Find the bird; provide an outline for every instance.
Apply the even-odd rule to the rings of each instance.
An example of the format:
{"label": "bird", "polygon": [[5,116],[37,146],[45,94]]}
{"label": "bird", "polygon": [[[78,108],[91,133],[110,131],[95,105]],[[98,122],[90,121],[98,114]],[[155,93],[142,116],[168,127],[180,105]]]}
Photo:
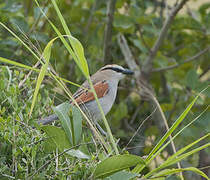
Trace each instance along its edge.
{"label": "bird", "polygon": [[[110,111],[115,101],[117,93],[118,85],[119,81],[125,77],[125,75],[133,75],[134,73],[132,70],[124,68],[122,66],[115,64],[110,64],[101,68],[94,74],[90,77],[91,80],[100,104],[103,110],[105,116],[109,111]],[[103,118],[99,109],[93,93],[93,92],[90,91],[90,86],[87,80],[86,80],[81,86],[73,95],[73,97],[78,104],[82,110],[87,116],[89,118],[95,122],[96,122]],[[46,125],[51,123],[56,120],[58,120],[58,118],[55,113],[38,121],[38,124]],[[74,101],[70,101],[71,104],[74,105]]]}

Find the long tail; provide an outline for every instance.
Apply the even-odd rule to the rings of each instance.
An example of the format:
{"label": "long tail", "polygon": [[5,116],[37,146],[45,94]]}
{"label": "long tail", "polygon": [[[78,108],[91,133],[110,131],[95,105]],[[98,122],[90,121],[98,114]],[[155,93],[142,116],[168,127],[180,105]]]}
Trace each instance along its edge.
{"label": "long tail", "polygon": [[58,118],[56,114],[52,114],[54,115],[51,115],[38,121],[37,123],[40,124],[46,125],[51,123],[57,120],[58,120]]}

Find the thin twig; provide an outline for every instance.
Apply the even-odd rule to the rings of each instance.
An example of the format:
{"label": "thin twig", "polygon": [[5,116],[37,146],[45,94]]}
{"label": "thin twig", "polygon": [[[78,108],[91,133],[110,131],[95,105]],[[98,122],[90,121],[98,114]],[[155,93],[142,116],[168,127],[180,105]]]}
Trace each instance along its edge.
{"label": "thin twig", "polygon": [[[32,74],[33,70],[30,70],[28,74],[24,76],[26,77],[22,80],[20,82],[18,86],[19,89],[22,88],[22,87],[27,79],[29,79],[29,76]],[[38,62],[33,66],[33,68],[37,68],[40,64],[40,61],[36,61]]]}
{"label": "thin twig", "polygon": [[9,179],[15,179],[15,177],[5,174],[0,173],[0,175],[5,177]]}
{"label": "thin twig", "polygon": [[103,55],[103,62],[105,62],[110,59],[110,50],[111,46],[112,32],[112,25],[114,17],[114,13],[115,9],[116,0],[109,0],[107,3],[107,15],[108,19],[105,30],[104,44]]}
{"label": "thin twig", "polygon": [[174,18],[178,12],[184,5],[188,0],[182,0],[179,4],[172,9],[170,14],[169,15],[166,19],[160,32],[160,34],[154,45],[151,50],[151,52],[146,60],[146,63],[145,63],[143,68],[141,69],[143,70],[145,74],[149,75],[150,74],[152,70],[154,57],[156,56],[157,52],[162,44],[167,34],[167,32],[170,26],[171,25]]}
{"label": "thin twig", "polygon": [[195,55],[183,61],[182,63],[169,66],[161,68],[153,69],[152,72],[158,72],[170,70],[178,67],[186,63],[193,61],[197,59],[201,56],[206,53],[210,50],[210,47],[208,47],[206,48]]}
{"label": "thin twig", "polygon": [[142,126],[145,122],[147,120],[154,114],[157,109],[156,107],[153,112],[148,116],[144,119],[138,128],[129,141],[125,147],[126,150],[127,147],[131,142],[136,135],[139,131]]}
{"label": "thin twig", "polygon": [[[161,115],[165,125],[167,131],[169,131],[169,127],[165,116],[158,101],[155,96],[152,95],[153,99],[153,103],[154,101],[160,113],[160,115]],[[171,140],[171,144],[174,154],[177,152],[176,149],[175,144],[173,140],[171,135],[169,135],[169,139]],[[177,162],[177,165],[179,169],[181,169],[181,165],[180,162]],[[181,172],[180,173],[181,179],[183,179],[183,176]]]}
{"label": "thin twig", "polygon": [[133,124],[138,114],[138,113],[142,107],[141,105],[145,102],[143,100],[141,103],[136,109],[131,118],[130,123],[131,124]]}

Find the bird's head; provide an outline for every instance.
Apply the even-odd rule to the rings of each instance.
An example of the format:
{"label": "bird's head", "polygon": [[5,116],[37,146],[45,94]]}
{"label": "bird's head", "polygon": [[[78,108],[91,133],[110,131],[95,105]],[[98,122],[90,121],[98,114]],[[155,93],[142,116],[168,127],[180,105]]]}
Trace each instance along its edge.
{"label": "bird's head", "polygon": [[99,71],[102,72],[106,73],[110,78],[117,78],[115,79],[122,80],[120,79],[124,78],[125,75],[131,75],[135,73],[131,70],[124,68],[121,66],[114,64],[110,65],[107,65],[101,68]]}

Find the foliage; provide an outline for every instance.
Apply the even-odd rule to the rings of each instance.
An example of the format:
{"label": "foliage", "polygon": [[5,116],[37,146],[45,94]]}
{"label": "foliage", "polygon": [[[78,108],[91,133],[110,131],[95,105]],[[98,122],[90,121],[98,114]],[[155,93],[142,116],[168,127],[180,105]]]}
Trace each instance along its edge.
{"label": "foliage", "polygon": [[[80,84],[84,79],[89,77],[89,72],[93,73],[103,65],[113,63],[127,66],[117,41],[118,33],[124,34],[137,64],[141,67],[145,64],[145,60],[158,37],[167,15],[164,7],[152,1],[118,0],[116,4],[112,33],[112,40],[110,58],[102,62],[104,33],[107,20],[107,6],[106,1],[92,0],[78,1],[39,1],[40,7],[33,1],[7,0],[0,3],[0,22],[15,33],[16,37],[0,24],[0,62],[4,62],[0,66],[0,179],[14,178],[25,179],[31,177],[39,179],[66,179],[69,175],[74,179],[93,179],[93,172],[102,171],[97,175],[110,175],[111,179],[127,177],[129,179],[144,174],[146,178],[156,178],[187,171],[183,176],[187,179],[192,178],[191,171],[208,179],[206,175],[198,169],[201,164],[201,157],[192,159],[201,151],[209,153],[209,139],[210,125],[209,117],[210,87],[203,91],[199,98],[193,98],[209,85],[209,50],[191,61],[190,58],[208,48],[210,43],[209,28],[210,7],[209,3],[203,3],[195,10],[189,8],[187,13],[177,15],[170,28],[163,43],[154,59],[153,72],[150,77],[150,81],[171,129],[166,133],[164,125],[156,116],[146,120],[140,130],[135,134],[142,121],[153,111],[136,90],[135,80],[125,79],[121,84],[116,103],[107,117],[115,137],[120,138],[119,149],[122,155],[114,156],[113,150],[117,148],[109,145],[109,140],[101,136],[92,138],[90,128],[82,127],[81,114],[73,108],[69,119],[69,104],[60,104],[69,99],[65,96],[78,89],[73,82]],[[36,120],[52,113],[52,109],[58,114],[65,114],[60,118],[62,127],[37,125]],[[133,157],[135,153],[139,156],[150,155],[145,159],[146,165],[139,164],[131,173],[129,168],[138,164],[135,159],[129,164],[125,157]],[[164,144],[173,131],[176,148],[180,150],[173,154],[170,147]],[[60,77],[71,80],[66,89]],[[176,169],[175,162],[182,160],[182,169]],[[117,156],[122,167],[116,167],[112,160],[116,161]],[[33,66],[39,61],[42,66]],[[166,69],[171,66],[176,66],[176,68]],[[17,38],[23,39],[22,44]],[[128,141],[135,135],[131,142]],[[111,176],[111,172],[117,172]],[[47,19],[42,12],[46,13]],[[103,172],[104,167],[108,170]],[[200,177],[194,176],[195,180]],[[178,126],[174,129],[174,124]],[[129,152],[120,149],[128,150]]]}

